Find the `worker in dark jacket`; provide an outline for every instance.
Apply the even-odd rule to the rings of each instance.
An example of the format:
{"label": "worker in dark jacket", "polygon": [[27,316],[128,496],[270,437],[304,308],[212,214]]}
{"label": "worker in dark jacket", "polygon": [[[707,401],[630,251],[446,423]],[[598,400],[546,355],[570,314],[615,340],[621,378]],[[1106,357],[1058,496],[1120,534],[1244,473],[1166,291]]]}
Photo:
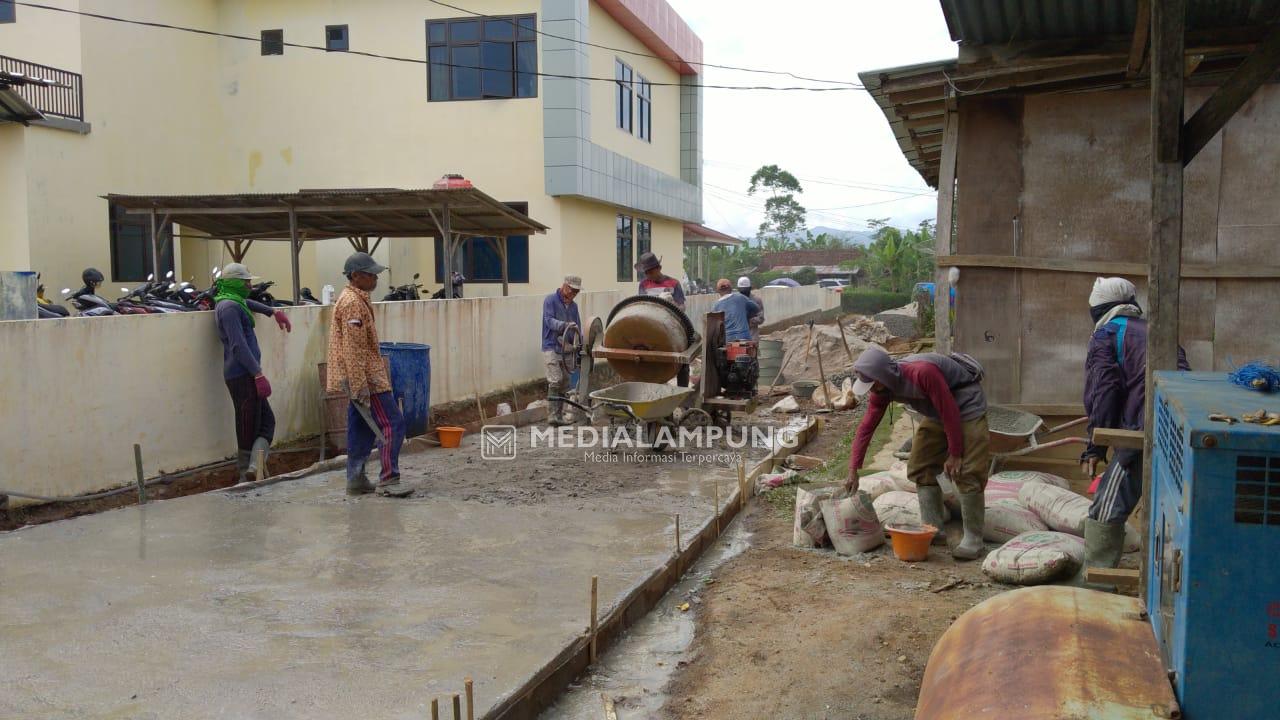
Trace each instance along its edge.
{"label": "worker in dark jacket", "polygon": [[582,326],[578,307],[574,301],[583,288],[580,276],[570,275],[565,277],[561,287],[544,298],[542,319],[541,349],[548,388],[548,424],[555,426],[570,424],[572,420],[571,413],[565,410],[563,401],[550,399],[565,396],[569,390],[569,375],[566,371],[566,363],[564,341],[570,338],[574,331],[580,333]]}
{"label": "worker in dark jacket", "polygon": [[[953,558],[964,560],[976,559],[983,553],[984,497],[990,462],[986,398],[981,383],[983,371],[977,361],[966,355],[916,354],[895,361],[883,349],[873,346],[864,351],[853,365],[858,378],[854,386],[854,393],[871,397],[852,443],[846,487],[850,492],[858,490],[859,475],[873,434],[892,400],[905,403],[925,418],[916,427],[907,469],[908,478],[916,484],[922,521],[943,530],[943,492],[936,477],[944,471],[956,486],[962,511],[963,539],[953,550]],[[935,544],[946,543],[945,533],[939,532],[934,539]]]}
{"label": "worker in dark jacket", "polygon": [[[1123,278],[1097,278],[1089,298],[1090,311],[1094,326],[1085,362],[1084,404],[1089,420],[1089,437],[1095,427],[1143,430],[1145,418],[1145,376],[1147,356],[1148,327],[1136,298],[1136,289],[1133,283]],[[1084,528],[1086,547],[1086,567],[1117,567],[1123,551],[1125,523],[1142,495],[1142,450],[1116,448],[1103,473]],[[1107,455],[1107,448],[1090,443],[1082,455],[1082,472],[1092,479]],[[1190,370],[1183,351],[1179,347],[1178,364],[1180,370]]]}
{"label": "worker in dark jacket", "polygon": [[261,368],[261,353],[254,328],[253,311],[274,318],[281,329],[291,332],[291,324],[284,313],[248,298],[252,276],[243,264],[231,263],[225,266],[215,285],[215,303],[214,316],[223,349],[223,375],[233,402],[238,449],[237,464],[241,482],[256,480],[265,470],[259,463],[265,464],[266,456],[274,435],[275,419],[267,399],[271,393],[271,387]]}

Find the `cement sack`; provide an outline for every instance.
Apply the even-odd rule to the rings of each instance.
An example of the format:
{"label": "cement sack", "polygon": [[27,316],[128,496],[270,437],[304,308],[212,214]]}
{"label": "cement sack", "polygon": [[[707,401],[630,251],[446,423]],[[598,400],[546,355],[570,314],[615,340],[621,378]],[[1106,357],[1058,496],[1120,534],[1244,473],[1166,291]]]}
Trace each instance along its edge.
{"label": "cement sack", "polygon": [[796,399],[791,396],[787,396],[778,402],[769,409],[769,412],[773,413],[775,412],[790,413],[799,411],[799,405]]}
{"label": "cement sack", "polygon": [[897,487],[887,471],[859,477],[859,489],[865,492],[874,500],[889,492],[897,491]]}
{"label": "cement sack", "polygon": [[811,548],[826,546],[828,540],[828,534],[824,523],[820,504],[822,500],[830,500],[837,488],[833,486],[809,490],[797,488],[793,533],[793,544],[798,547]]}
{"label": "cement sack", "polygon": [[986,502],[1003,499],[1018,499],[1018,494],[1024,485],[1031,484],[1046,484],[1065,489],[1069,487],[1067,480],[1052,474],[1033,471],[1001,471],[990,476],[985,490]]}
{"label": "cement sack", "polygon": [[917,491],[916,484],[908,479],[907,472],[907,465],[905,461],[895,461],[890,467],[889,472],[898,490],[914,493]]}
{"label": "cement sack", "polygon": [[[874,500],[874,507],[879,518],[884,525],[923,525],[919,508],[919,500],[916,494],[900,490],[896,490],[884,494]],[[944,521],[949,521],[951,513],[944,504],[943,511]]]}
{"label": "cement sack", "polygon": [[1083,539],[1065,533],[1046,531],[1034,531],[1020,534],[996,550],[988,554],[982,565],[983,572],[999,582],[1021,585],[1034,585],[1047,583],[1076,574],[1084,561],[1085,551]]}
{"label": "cement sack", "polygon": [[1023,486],[1019,493],[1019,501],[1038,515],[1051,529],[1083,537],[1084,522],[1087,518],[1090,503],[1088,499],[1067,489],[1041,483],[1030,483]]}
{"label": "cement sack", "polygon": [[884,529],[879,520],[871,498],[862,490],[852,496],[836,497],[820,502],[821,511],[829,539],[838,554],[849,555],[866,552],[882,545],[885,537]]}
{"label": "cement sack", "polygon": [[989,500],[985,505],[983,537],[989,542],[1004,543],[1023,533],[1048,530],[1048,526],[1042,521],[1038,515],[1015,499],[1001,499],[993,502]]}
{"label": "cement sack", "polygon": [[845,378],[843,385],[839,388],[831,384],[817,388],[812,398],[813,407],[821,409],[828,407],[826,399],[829,395],[831,399],[831,408],[836,411],[842,411],[855,408],[859,402],[853,391],[853,383],[852,378]]}

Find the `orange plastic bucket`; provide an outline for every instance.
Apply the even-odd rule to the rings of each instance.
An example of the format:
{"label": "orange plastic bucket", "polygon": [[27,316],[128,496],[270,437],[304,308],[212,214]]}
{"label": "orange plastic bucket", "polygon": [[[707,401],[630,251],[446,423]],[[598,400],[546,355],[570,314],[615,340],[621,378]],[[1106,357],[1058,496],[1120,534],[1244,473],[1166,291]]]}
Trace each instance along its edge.
{"label": "orange plastic bucket", "polygon": [[906,562],[919,562],[927,559],[932,539],[938,531],[936,527],[927,524],[921,525],[895,525],[885,526],[890,535],[892,546],[895,556],[900,560]]}
{"label": "orange plastic bucket", "polygon": [[452,426],[442,426],[437,428],[440,443],[442,448],[458,448],[465,432],[465,428]]}

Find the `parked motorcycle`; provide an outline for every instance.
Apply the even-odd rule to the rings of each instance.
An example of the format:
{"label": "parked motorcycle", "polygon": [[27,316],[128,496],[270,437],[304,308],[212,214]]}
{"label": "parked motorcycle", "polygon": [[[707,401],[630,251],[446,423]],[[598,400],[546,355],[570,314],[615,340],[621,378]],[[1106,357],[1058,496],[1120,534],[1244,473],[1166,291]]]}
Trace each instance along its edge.
{"label": "parked motorcycle", "polygon": [[384,296],[383,301],[399,301],[416,300],[420,299],[420,291],[423,286],[416,281],[420,278],[420,273],[413,274],[413,283],[392,287],[390,291]]}
{"label": "parked motorcycle", "polygon": [[[453,295],[454,299],[459,299],[463,297],[463,287],[465,282],[465,278],[461,273],[453,272],[452,275]],[[442,288],[431,295],[431,299],[445,299],[445,288]]]}
{"label": "parked motorcycle", "polygon": [[38,272],[37,277],[38,284],[36,297],[37,303],[38,319],[54,319],[67,317],[71,314],[68,309],[45,298],[45,286],[40,282],[41,276]]}

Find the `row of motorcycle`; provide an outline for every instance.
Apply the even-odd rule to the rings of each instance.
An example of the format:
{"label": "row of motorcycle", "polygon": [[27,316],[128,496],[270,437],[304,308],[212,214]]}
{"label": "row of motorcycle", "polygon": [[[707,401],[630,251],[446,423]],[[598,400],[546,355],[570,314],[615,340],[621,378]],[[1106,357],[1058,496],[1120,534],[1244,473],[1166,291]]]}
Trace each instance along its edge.
{"label": "row of motorcycle", "polygon": [[[61,293],[80,316],[135,315],[204,311],[213,309],[215,291],[214,286],[201,290],[188,281],[176,282],[172,270],[159,280],[151,273],[146,282],[135,288],[121,287],[122,295],[115,300],[109,300],[102,294],[103,274],[94,268],[87,268],[82,275],[83,286],[74,292],[69,288],[64,288]],[[293,302],[274,297],[270,291],[275,281],[262,281],[252,285],[249,297],[268,306],[277,307],[294,306]],[[37,310],[39,319],[53,319],[71,316],[68,308],[44,298],[44,285],[39,285],[37,293]],[[301,288],[301,305],[317,305],[321,304],[309,288]],[[216,281],[220,275],[221,269],[214,267],[211,278]]]}

